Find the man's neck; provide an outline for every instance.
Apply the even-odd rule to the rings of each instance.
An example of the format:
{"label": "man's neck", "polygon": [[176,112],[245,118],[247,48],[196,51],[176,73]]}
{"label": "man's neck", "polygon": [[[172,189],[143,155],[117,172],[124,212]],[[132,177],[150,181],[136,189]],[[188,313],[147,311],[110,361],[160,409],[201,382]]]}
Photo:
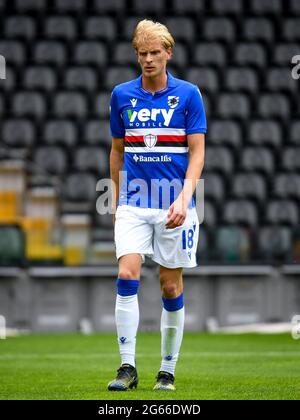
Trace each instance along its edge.
{"label": "man's neck", "polygon": [[155,78],[147,78],[143,76],[142,77],[142,88],[152,93],[162,90],[167,87],[167,82],[168,78],[166,72],[162,73],[162,74]]}

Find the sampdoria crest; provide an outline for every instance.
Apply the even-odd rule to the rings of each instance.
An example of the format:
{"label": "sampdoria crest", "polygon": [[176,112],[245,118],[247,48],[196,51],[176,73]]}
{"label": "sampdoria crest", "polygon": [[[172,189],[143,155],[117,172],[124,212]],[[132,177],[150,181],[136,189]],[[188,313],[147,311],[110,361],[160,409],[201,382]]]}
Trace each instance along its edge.
{"label": "sampdoria crest", "polygon": [[173,108],[177,107],[177,106],[179,102],[179,96],[168,96],[168,106],[173,109]]}
{"label": "sampdoria crest", "polygon": [[157,136],[152,134],[148,134],[144,136],[144,142],[146,146],[150,148],[154,147],[157,142]]}

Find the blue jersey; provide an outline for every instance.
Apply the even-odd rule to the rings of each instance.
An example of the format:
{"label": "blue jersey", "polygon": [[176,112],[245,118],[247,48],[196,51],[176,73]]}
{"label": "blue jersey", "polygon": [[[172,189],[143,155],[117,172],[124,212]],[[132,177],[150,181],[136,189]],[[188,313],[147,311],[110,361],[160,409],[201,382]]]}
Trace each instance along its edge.
{"label": "blue jersey", "polygon": [[[136,79],[116,86],[111,94],[110,113],[110,119],[111,135],[124,141],[124,171],[119,200],[119,205],[129,204],[135,206],[150,208],[168,208],[178,195],[182,189],[188,165],[188,151],[187,134],[205,133],[207,129],[205,112],[201,94],[198,87],[188,82],[175,78],[167,71],[168,81],[165,89],[152,93],[142,88],[142,75]],[[189,205],[193,207],[193,202]]]}

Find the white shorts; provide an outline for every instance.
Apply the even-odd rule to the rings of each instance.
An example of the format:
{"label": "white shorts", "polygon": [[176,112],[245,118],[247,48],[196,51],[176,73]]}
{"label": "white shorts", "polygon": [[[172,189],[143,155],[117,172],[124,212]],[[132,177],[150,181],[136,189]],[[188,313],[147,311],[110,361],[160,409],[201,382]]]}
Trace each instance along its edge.
{"label": "white shorts", "polygon": [[116,212],[115,231],[115,235],[116,255],[118,260],[122,256],[133,253],[141,254],[143,263],[145,255],[149,257],[154,261],[163,266],[168,268],[193,267],[197,266],[196,259],[196,254],[199,232],[199,223],[197,213],[195,208],[188,209],[186,218],[183,225],[173,229],[168,229],[165,227],[168,209],[161,209],[143,208],[126,205],[119,205]]}

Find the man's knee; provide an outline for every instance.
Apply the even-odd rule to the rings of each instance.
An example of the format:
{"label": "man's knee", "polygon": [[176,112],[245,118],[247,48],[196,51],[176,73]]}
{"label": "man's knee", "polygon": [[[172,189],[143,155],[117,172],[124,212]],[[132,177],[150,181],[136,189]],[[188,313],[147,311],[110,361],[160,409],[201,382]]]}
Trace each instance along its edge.
{"label": "man's knee", "polygon": [[140,279],[141,263],[141,258],[139,255],[129,254],[131,255],[126,255],[121,257],[119,260],[119,268],[118,277],[124,279],[129,279],[127,280],[133,279],[138,280]]}
{"label": "man's knee", "polygon": [[129,279],[127,280],[135,279],[135,280],[139,279],[140,275],[140,273],[138,269],[134,269],[130,267],[121,267],[119,270],[118,277],[124,279]]}
{"label": "man's knee", "polygon": [[177,273],[164,272],[160,272],[160,279],[161,289],[164,297],[170,298],[174,298],[180,295],[182,292],[183,287],[181,274],[178,277]]}
{"label": "man's knee", "polygon": [[168,282],[162,284],[162,290],[163,296],[169,298],[173,298],[177,297],[180,293],[179,292],[179,288],[177,284],[175,283]]}

